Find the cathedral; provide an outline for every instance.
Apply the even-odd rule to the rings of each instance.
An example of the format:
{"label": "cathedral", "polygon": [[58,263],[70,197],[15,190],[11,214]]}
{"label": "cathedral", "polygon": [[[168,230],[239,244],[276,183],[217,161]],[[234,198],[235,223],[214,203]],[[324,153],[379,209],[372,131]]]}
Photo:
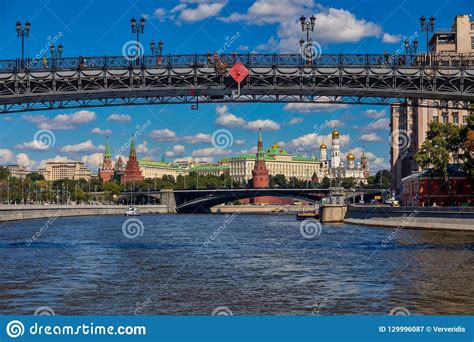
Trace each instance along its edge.
{"label": "cathedral", "polygon": [[347,164],[342,161],[340,149],[340,140],[339,142],[340,134],[335,127],[332,133],[331,155],[331,159],[327,161],[327,146],[323,143],[320,147],[320,160],[321,164],[320,173],[317,178],[324,177],[333,178],[354,178],[358,182],[362,182],[363,184],[367,184],[367,178],[369,175],[367,160],[364,150],[360,159],[356,164],[354,155],[350,152],[346,156]]}

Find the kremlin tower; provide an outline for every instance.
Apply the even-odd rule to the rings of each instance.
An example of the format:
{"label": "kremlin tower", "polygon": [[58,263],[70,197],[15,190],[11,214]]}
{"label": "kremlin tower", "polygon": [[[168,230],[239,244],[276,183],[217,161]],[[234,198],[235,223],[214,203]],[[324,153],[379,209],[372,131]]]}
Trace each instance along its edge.
{"label": "kremlin tower", "polygon": [[136,154],[135,145],[135,138],[132,134],[130,149],[129,158],[125,167],[124,174],[121,178],[121,184],[132,183],[130,182],[141,181],[145,179],[141,172],[137,158]]}
{"label": "kremlin tower", "polygon": [[[263,141],[261,132],[260,128],[259,134],[258,145],[258,149],[256,155],[255,163],[254,168],[252,172],[253,178],[253,188],[269,188],[269,173],[266,167],[265,160],[265,154],[263,146]],[[271,197],[265,196],[255,197],[251,199],[251,203],[255,204],[262,203],[271,203]]]}
{"label": "kremlin tower", "polygon": [[102,164],[101,165],[99,171],[99,176],[102,180],[104,182],[108,182],[112,180],[114,176],[114,172],[109,142],[107,137],[104,155]]}
{"label": "kremlin tower", "polygon": [[269,188],[269,173],[266,167],[265,160],[265,155],[263,147],[263,141],[261,131],[259,133],[258,145],[258,149],[256,154],[256,158],[254,168],[252,172],[253,178],[253,188]]}

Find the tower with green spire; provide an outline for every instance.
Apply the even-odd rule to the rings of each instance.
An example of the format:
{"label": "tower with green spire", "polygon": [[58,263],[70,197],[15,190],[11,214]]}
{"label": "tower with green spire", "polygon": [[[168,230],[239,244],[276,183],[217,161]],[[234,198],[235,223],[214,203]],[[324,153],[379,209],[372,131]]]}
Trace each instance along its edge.
{"label": "tower with green spire", "polygon": [[107,135],[106,140],[104,155],[103,160],[100,166],[99,171],[99,176],[102,180],[104,182],[108,182],[113,178],[114,174],[113,164],[112,159],[109,142],[108,136]]}
{"label": "tower with green spire", "polygon": [[253,188],[269,188],[269,173],[266,167],[265,160],[265,154],[263,146],[263,141],[261,129],[260,128],[259,134],[257,150],[255,163],[254,168],[252,172],[253,178]]}
{"label": "tower with green spire", "polygon": [[135,145],[135,137],[133,134],[130,140],[130,147],[129,158],[126,165],[125,169],[124,174],[121,178],[121,183],[124,184],[133,182],[138,181],[142,181],[144,178],[140,169],[137,157]]}

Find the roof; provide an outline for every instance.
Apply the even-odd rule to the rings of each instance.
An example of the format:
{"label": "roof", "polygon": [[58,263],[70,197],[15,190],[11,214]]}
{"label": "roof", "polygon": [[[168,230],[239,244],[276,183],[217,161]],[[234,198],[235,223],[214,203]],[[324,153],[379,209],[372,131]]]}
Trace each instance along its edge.
{"label": "roof", "polygon": [[[311,158],[303,156],[292,156],[292,157],[291,161],[300,162],[317,162],[319,161],[315,158]],[[229,159],[255,159],[256,155],[254,154],[249,153],[245,154],[242,154],[235,157]],[[269,155],[265,152],[265,160],[268,161],[275,161],[274,155]]]}
{"label": "roof", "polygon": [[147,166],[160,168],[169,169],[174,169],[178,170],[181,169],[180,167],[171,165],[171,164],[159,161],[149,160],[144,159],[138,161],[140,167],[141,166]]}
{"label": "roof", "polygon": [[[466,177],[467,175],[465,171],[463,169],[463,165],[461,164],[452,164],[448,165],[448,173],[449,177]],[[439,173],[435,172],[431,169],[428,169],[423,171],[417,176],[421,178],[432,177],[430,178],[436,177],[440,177]]]}

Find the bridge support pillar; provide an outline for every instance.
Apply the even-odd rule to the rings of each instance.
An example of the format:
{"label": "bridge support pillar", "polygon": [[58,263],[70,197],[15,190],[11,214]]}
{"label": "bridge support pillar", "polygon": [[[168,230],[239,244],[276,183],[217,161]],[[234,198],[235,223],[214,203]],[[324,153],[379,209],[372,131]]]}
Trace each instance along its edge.
{"label": "bridge support pillar", "polygon": [[343,222],[347,212],[347,205],[333,204],[328,204],[320,207],[320,214],[321,222]]}
{"label": "bridge support pillar", "polygon": [[164,189],[160,191],[161,199],[161,204],[166,206],[169,214],[170,213],[176,213],[177,209],[175,197],[173,189]]}

